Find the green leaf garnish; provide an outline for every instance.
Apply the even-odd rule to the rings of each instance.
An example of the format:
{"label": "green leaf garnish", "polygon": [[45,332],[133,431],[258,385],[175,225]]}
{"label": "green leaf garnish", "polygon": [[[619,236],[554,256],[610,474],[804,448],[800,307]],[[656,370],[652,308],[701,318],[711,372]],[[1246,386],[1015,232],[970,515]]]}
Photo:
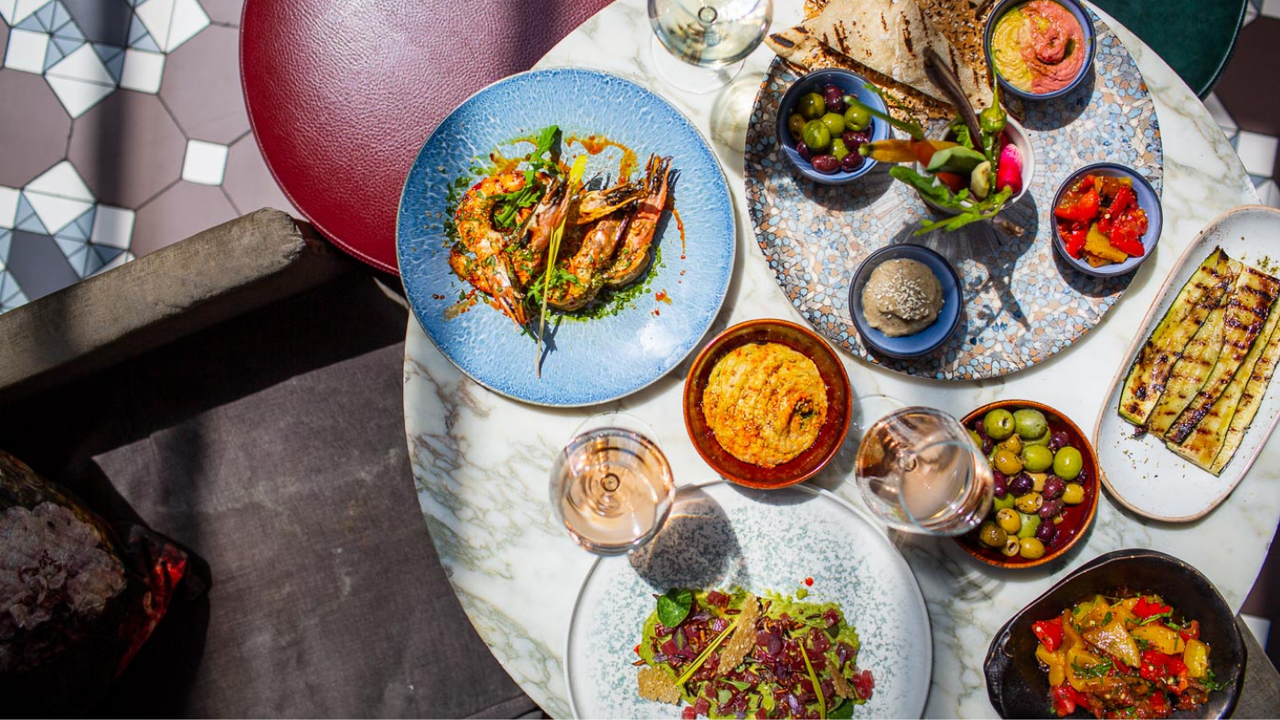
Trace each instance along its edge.
{"label": "green leaf garnish", "polygon": [[690,589],[673,588],[657,598],[657,613],[659,622],[666,627],[673,628],[680,624],[688,615],[692,607],[693,595]]}
{"label": "green leaf garnish", "polygon": [[686,683],[708,658],[730,634],[737,625],[742,615],[738,615],[699,655],[686,669],[684,673],[677,679],[676,684],[681,687]]}

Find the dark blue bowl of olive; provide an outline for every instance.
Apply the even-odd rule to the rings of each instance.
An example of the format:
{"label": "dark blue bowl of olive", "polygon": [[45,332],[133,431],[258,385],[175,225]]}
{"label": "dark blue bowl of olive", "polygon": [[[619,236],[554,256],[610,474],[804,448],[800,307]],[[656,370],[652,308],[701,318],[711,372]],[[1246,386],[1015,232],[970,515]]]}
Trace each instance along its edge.
{"label": "dark blue bowl of olive", "polygon": [[836,185],[849,183],[868,173],[877,162],[859,155],[858,148],[863,143],[886,139],[891,135],[888,123],[851,108],[845,98],[856,97],[862,104],[886,114],[887,108],[882,98],[868,86],[867,80],[852,72],[835,68],[813,71],[795,81],[780,100],[776,125],[778,145],[783,155],[803,176],[818,183]]}

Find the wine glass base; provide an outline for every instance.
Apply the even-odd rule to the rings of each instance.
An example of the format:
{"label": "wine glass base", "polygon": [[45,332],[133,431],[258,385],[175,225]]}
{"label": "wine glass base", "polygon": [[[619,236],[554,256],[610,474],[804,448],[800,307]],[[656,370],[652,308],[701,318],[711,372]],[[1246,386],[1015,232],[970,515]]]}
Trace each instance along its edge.
{"label": "wine glass base", "polygon": [[650,60],[652,65],[663,80],[677,89],[694,94],[704,94],[716,91],[726,86],[736,78],[746,61],[741,61],[714,68],[695,65],[683,61],[671,54],[655,34],[651,38],[650,51]]}

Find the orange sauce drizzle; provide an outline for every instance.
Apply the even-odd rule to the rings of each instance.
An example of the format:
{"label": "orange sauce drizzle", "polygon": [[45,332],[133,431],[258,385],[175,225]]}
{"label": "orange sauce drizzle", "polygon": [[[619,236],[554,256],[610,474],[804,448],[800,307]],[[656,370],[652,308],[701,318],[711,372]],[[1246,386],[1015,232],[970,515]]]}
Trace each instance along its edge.
{"label": "orange sauce drizzle", "polygon": [[622,158],[619,167],[619,177],[624,178],[629,177],[637,166],[637,156],[632,149],[620,143],[611,140],[604,136],[592,134],[584,138],[576,136],[568,136],[565,140],[566,145],[579,144],[588,154],[597,155],[604,151],[609,147],[617,147],[622,153]]}
{"label": "orange sauce drizzle", "polygon": [[681,218],[673,204],[670,210],[676,222],[680,234],[681,242],[681,258],[682,260],[686,259],[686,241],[685,228]]}

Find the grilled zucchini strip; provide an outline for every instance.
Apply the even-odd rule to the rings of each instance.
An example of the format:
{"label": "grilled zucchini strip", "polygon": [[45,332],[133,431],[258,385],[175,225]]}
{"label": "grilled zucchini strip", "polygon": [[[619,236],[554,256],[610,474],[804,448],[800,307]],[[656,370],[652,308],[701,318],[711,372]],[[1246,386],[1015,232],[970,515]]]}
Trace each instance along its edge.
{"label": "grilled zucchini strip", "polygon": [[1161,438],[1196,396],[1215,366],[1223,347],[1225,316],[1230,295],[1224,295],[1223,300],[1210,314],[1199,330],[1186,346],[1181,357],[1173,366],[1160,399],[1148,417],[1146,423],[1148,430]]}
{"label": "grilled zucchini strip", "polygon": [[1225,441],[1210,469],[1215,475],[1220,474],[1240,446],[1244,435],[1251,424],[1257,412],[1280,359],[1280,330],[1276,330],[1272,336],[1266,348],[1255,366],[1245,387],[1238,407],[1227,430]]}
{"label": "grilled zucchini strip", "polygon": [[[1234,378],[1206,415],[1182,444],[1167,443],[1169,449],[1198,466],[1218,475],[1229,461],[1257,407],[1254,397],[1246,394],[1250,387],[1257,387],[1257,397],[1264,392],[1275,364],[1275,356],[1280,353],[1280,334],[1275,331],[1280,322],[1280,308],[1273,307],[1266,324]],[[1239,419],[1245,423],[1238,432],[1231,433]],[[1246,419],[1242,416],[1246,413],[1250,416]]]}
{"label": "grilled zucchini strip", "polygon": [[1231,287],[1242,266],[1228,257],[1220,248],[1216,247],[1182,288],[1162,320],[1141,349],[1132,366],[1123,388],[1118,410],[1121,417],[1134,425],[1143,426],[1163,392],[1166,379],[1188,343]]}
{"label": "grilled zucchini strip", "polygon": [[1241,275],[1229,299],[1224,321],[1225,329],[1222,350],[1211,373],[1194,398],[1166,433],[1165,438],[1177,444],[1183,443],[1227,388],[1245,360],[1268,318],[1275,300],[1280,291],[1280,281],[1249,266]]}

